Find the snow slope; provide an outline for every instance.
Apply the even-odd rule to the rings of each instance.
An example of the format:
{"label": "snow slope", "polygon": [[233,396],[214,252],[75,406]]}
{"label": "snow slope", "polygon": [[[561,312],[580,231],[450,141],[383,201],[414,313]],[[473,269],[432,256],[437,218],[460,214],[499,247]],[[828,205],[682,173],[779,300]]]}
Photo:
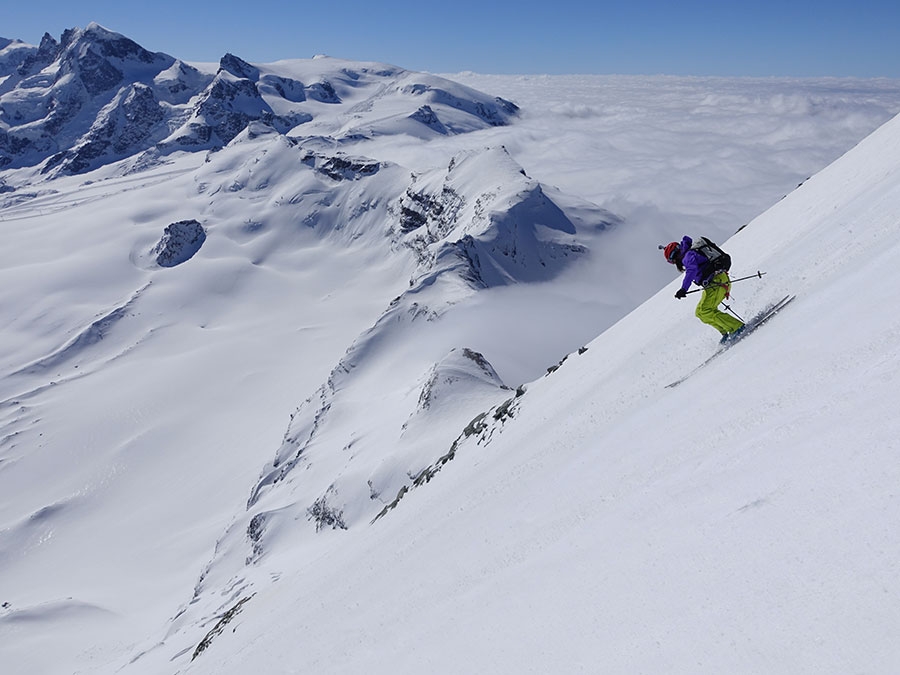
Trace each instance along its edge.
{"label": "snow slope", "polygon": [[715,334],[692,319],[690,306],[673,300],[674,282],[548,375],[528,385],[499,419],[489,413],[486,427],[459,442],[454,457],[374,524],[332,533],[261,558],[246,574],[270,579],[251,595],[222,593],[223,604],[236,609],[200,626],[178,623],[160,646],[132,664],[125,672],[158,672],[164,662],[184,673],[295,672],[894,672],[900,656],[892,631],[900,618],[897,561],[900,557],[896,398],[900,343],[900,323],[883,309],[898,301],[896,265],[900,203],[900,123],[897,117],[727,242],[739,269],[765,269],[769,276],[735,289],[735,305],[751,312],[791,291],[799,297],[788,310],[676,389],[664,387],[715,348]]}
{"label": "snow slope", "polygon": [[[655,251],[658,241],[681,235],[683,204],[670,199],[685,182],[701,193],[721,165],[703,160],[728,149],[694,144],[699,131],[671,124],[725,83],[643,81],[649,89],[683,88],[654,119],[654,137],[688,161],[676,176],[640,155],[632,166],[636,129],[603,127],[622,139],[608,157],[571,152],[541,161],[551,130],[565,128],[563,149],[595,143],[602,115],[582,125],[565,104],[563,114],[525,116],[522,126],[414,134],[396,112],[419,100],[439,110],[443,98],[416,75],[411,88],[353,99],[353,81],[342,81],[344,101],[366,106],[344,117],[310,95],[316,136],[278,133],[252,122],[219,153],[174,152],[164,163],[134,174],[132,160],[3,192],[0,307],[7,321],[0,345],[0,661],[24,673],[449,669],[452,663],[474,671],[588,669],[617,643],[598,637],[612,622],[637,644],[647,633],[621,617],[632,612],[628,583],[667,584],[650,563],[684,558],[654,508],[675,492],[700,520],[679,521],[683,535],[702,524],[703,505],[684,495],[660,415],[692,420],[685,411],[718,405],[719,388],[709,380],[728,362],[728,376],[758,382],[726,358],[673,392],[659,389],[714,346],[685,303],[676,303],[668,290],[578,355],[576,350],[655,291],[670,272]],[[789,288],[803,292],[791,312],[801,316],[816,304],[813,282],[836,273],[808,228],[854,227],[855,171],[880,175],[874,158],[848,162],[823,189],[812,180],[776,208],[797,211],[789,219],[766,216],[735,238],[731,252],[749,270],[763,265],[771,275],[736,296],[749,312]],[[855,131],[884,117],[895,90],[883,83],[879,103],[840,103],[834,116],[782,111],[780,130],[853,128],[806,142],[783,174],[769,171],[769,150],[784,141],[763,139],[753,146],[753,197],[725,209],[720,202],[696,200],[695,213],[718,234],[822,167],[823,148],[839,154]],[[171,223],[196,221],[205,229],[200,250],[189,249],[174,267],[159,267],[158,250]],[[292,74],[309,82],[324,64],[283,61],[249,73],[270,84]],[[594,573],[616,541],[625,547],[603,578],[617,581],[608,614],[592,613],[605,600]],[[656,599],[673,604],[680,596],[644,595],[635,620],[660,632],[668,625]],[[629,539],[630,525],[641,517],[663,558],[641,556],[647,540]],[[850,253],[868,261],[867,235],[889,238],[888,224],[852,239]],[[774,250],[775,236],[753,234],[775,228],[811,242]],[[748,396],[750,430],[754,420],[788,424]],[[804,388],[811,414],[837,388]],[[639,451],[597,454],[626,432]],[[746,149],[756,130],[734,130],[731,142]],[[696,642],[704,624],[696,614],[682,630]],[[779,336],[788,314],[754,337]],[[716,445],[698,451],[706,463],[717,463]],[[741,567],[704,550],[710,565]],[[539,377],[568,352],[575,352],[547,379]],[[593,603],[565,602],[593,588]],[[603,168],[574,178],[596,159]],[[768,520],[749,533],[764,538]]]}

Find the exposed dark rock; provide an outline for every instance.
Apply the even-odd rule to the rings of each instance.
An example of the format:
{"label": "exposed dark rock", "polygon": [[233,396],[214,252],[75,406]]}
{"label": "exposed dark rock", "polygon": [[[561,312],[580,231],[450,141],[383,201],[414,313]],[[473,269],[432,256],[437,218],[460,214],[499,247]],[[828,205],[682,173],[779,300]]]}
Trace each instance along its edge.
{"label": "exposed dark rock", "polygon": [[59,44],[49,33],[45,33],[36,52],[29,54],[19,66],[17,70],[18,74],[24,77],[40,71],[55,60],[59,51]]}
{"label": "exposed dark rock", "polygon": [[263,555],[263,547],[262,540],[268,520],[269,513],[259,513],[252,518],[248,526],[247,535],[252,547],[251,553],[247,558],[245,562],[249,565],[258,560]]}
{"label": "exposed dark rock", "polygon": [[309,97],[317,101],[325,103],[338,104],[342,101],[337,94],[332,84],[326,80],[307,86],[307,92]]}
{"label": "exposed dark rock", "polygon": [[410,117],[410,118],[423,124],[440,134],[446,135],[448,131],[430,106],[426,105],[421,107],[414,113]]}
{"label": "exposed dark rock", "polygon": [[347,527],[343,519],[343,510],[329,504],[329,497],[330,491],[318,499],[311,505],[307,511],[309,516],[315,523],[317,532],[327,528],[347,530]]}
{"label": "exposed dark rock", "polygon": [[253,595],[243,598],[221,616],[215,626],[211,629],[197,646],[194,651],[191,660],[195,659],[207,649],[215,638],[223,633],[226,627],[241,611],[245,603],[252,599]]}
{"label": "exposed dark rock", "polygon": [[371,176],[378,172],[380,167],[380,163],[374,160],[358,159],[352,159],[345,157],[338,156],[329,158],[317,167],[317,171],[326,175],[335,180],[356,180],[363,177]]}
{"label": "exposed dark rock", "polygon": [[112,103],[103,110],[90,130],[76,147],[51,158],[42,170],[43,174],[58,166],[62,172],[75,174],[95,168],[98,159],[108,156],[115,158],[127,156],[131,150],[149,136],[154,126],[163,119],[165,112],[156,99],[152,89],[147,85],[135,83],[125,93],[124,89]]}
{"label": "exposed dark rock", "polygon": [[136,60],[146,64],[150,64],[159,59],[160,55],[149,52],[131,39],[104,29],[96,24],[92,24],[84,31],[83,38],[98,47],[101,56],[108,58],[113,58],[121,60]]}
{"label": "exposed dark rock", "polygon": [[164,100],[174,104],[181,104],[185,103],[200,90],[206,87],[212,78],[193,67],[180,61],[176,61],[173,68],[161,74],[154,79],[154,83],[158,88],[158,92]]}
{"label": "exposed dark rock", "polygon": [[172,267],[184,263],[198,252],[206,239],[206,232],[200,223],[195,220],[183,220],[168,225],[165,229],[164,235],[152,251],[156,256],[156,262],[162,267]]}
{"label": "exposed dark rock", "polygon": [[415,191],[409,187],[400,200],[400,227],[402,232],[409,232],[424,225],[428,225],[428,244],[432,243],[445,234],[453,226],[452,219],[464,202],[463,198],[450,188],[445,186],[439,195],[432,195],[422,191]]}
{"label": "exposed dark rock", "polygon": [[123,153],[146,138],[153,126],[163,119],[164,113],[151,88],[137,82],[131,87],[129,92],[116,112],[120,113],[123,123],[120,129],[111,128],[114,136],[113,149],[118,153]]}
{"label": "exposed dark rock", "polygon": [[260,93],[265,94],[273,93],[291,102],[300,103],[306,100],[306,88],[304,84],[299,81],[270,74],[266,74],[261,77],[259,81],[258,86]]}
{"label": "exposed dark rock", "polygon": [[250,122],[260,120],[283,134],[295,125],[293,121],[275,114],[263,99],[255,82],[248,79],[238,79],[218,76],[204,93],[194,112],[189,128],[190,134],[179,137],[176,142],[190,144],[204,143],[210,140],[213,134],[220,140],[223,145],[228,143],[244,130]]}
{"label": "exposed dark rock", "polygon": [[495,96],[492,103],[462,98],[441,88],[422,83],[416,83],[404,86],[400,89],[401,93],[416,97],[423,97],[432,103],[446,105],[475,115],[491,126],[505,126],[508,122],[508,118],[516,115],[519,109],[514,103]]}
{"label": "exposed dark rock", "polygon": [[80,81],[89,95],[95,96],[118,85],[123,80],[123,72],[114,66],[107,60],[92,49],[86,49],[83,53],[73,50],[67,52],[62,60],[58,79],[66,75],[73,74],[80,77]]}
{"label": "exposed dark rock", "polygon": [[260,74],[259,69],[236,56],[230,53],[226,53],[220,61],[220,70],[226,71],[239,78],[255,81],[259,80]]}

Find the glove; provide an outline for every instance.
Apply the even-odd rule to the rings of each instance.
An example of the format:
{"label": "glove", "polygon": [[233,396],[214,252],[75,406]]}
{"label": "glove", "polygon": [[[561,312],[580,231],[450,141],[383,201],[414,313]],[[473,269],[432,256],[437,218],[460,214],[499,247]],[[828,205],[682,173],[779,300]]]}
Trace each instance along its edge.
{"label": "glove", "polygon": [[675,298],[680,299],[686,297],[687,293],[687,292],[684,288],[680,288],[675,294]]}

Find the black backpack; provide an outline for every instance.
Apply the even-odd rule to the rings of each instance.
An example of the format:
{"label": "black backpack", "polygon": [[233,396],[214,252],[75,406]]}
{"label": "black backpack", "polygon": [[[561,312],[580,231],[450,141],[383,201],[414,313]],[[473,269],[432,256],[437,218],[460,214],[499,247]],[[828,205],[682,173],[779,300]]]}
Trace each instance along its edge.
{"label": "black backpack", "polygon": [[691,250],[695,250],[705,257],[708,262],[704,269],[704,278],[708,278],[721,271],[728,272],[731,266],[731,257],[726,253],[713,242],[705,237],[699,237],[692,245]]}

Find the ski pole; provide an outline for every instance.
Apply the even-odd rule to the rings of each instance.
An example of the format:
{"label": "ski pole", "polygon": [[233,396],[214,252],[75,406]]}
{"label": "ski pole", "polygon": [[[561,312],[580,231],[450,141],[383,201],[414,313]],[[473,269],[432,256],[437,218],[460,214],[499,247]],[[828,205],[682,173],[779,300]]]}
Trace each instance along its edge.
{"label": "ski pole", "polygon": [[721,303],[725,310],[729,312],[735,316],[739,320],[746,325],[746,321],[733,310],[729,305],[722,301]]}
{"label": "ski pole", "polygon": [[[749,275],[744,277],[729,280],[729,285],[736,282],[745,280],[753,278],[760,278],[767,273],[758,271],[756,274]],[[686,292],[687,294],[699,292],[703,291],[706,287],[695,289]],[[707,287],[710,285],[714,285],[725,286],[725,284],[708,284]]]}
{"label": "ski pole", "polygon": [[754,278],[760,278],[767,273],[758,271],[757,273],[735,279],[731,279],[730,282],[732,283],[749,279]]}

